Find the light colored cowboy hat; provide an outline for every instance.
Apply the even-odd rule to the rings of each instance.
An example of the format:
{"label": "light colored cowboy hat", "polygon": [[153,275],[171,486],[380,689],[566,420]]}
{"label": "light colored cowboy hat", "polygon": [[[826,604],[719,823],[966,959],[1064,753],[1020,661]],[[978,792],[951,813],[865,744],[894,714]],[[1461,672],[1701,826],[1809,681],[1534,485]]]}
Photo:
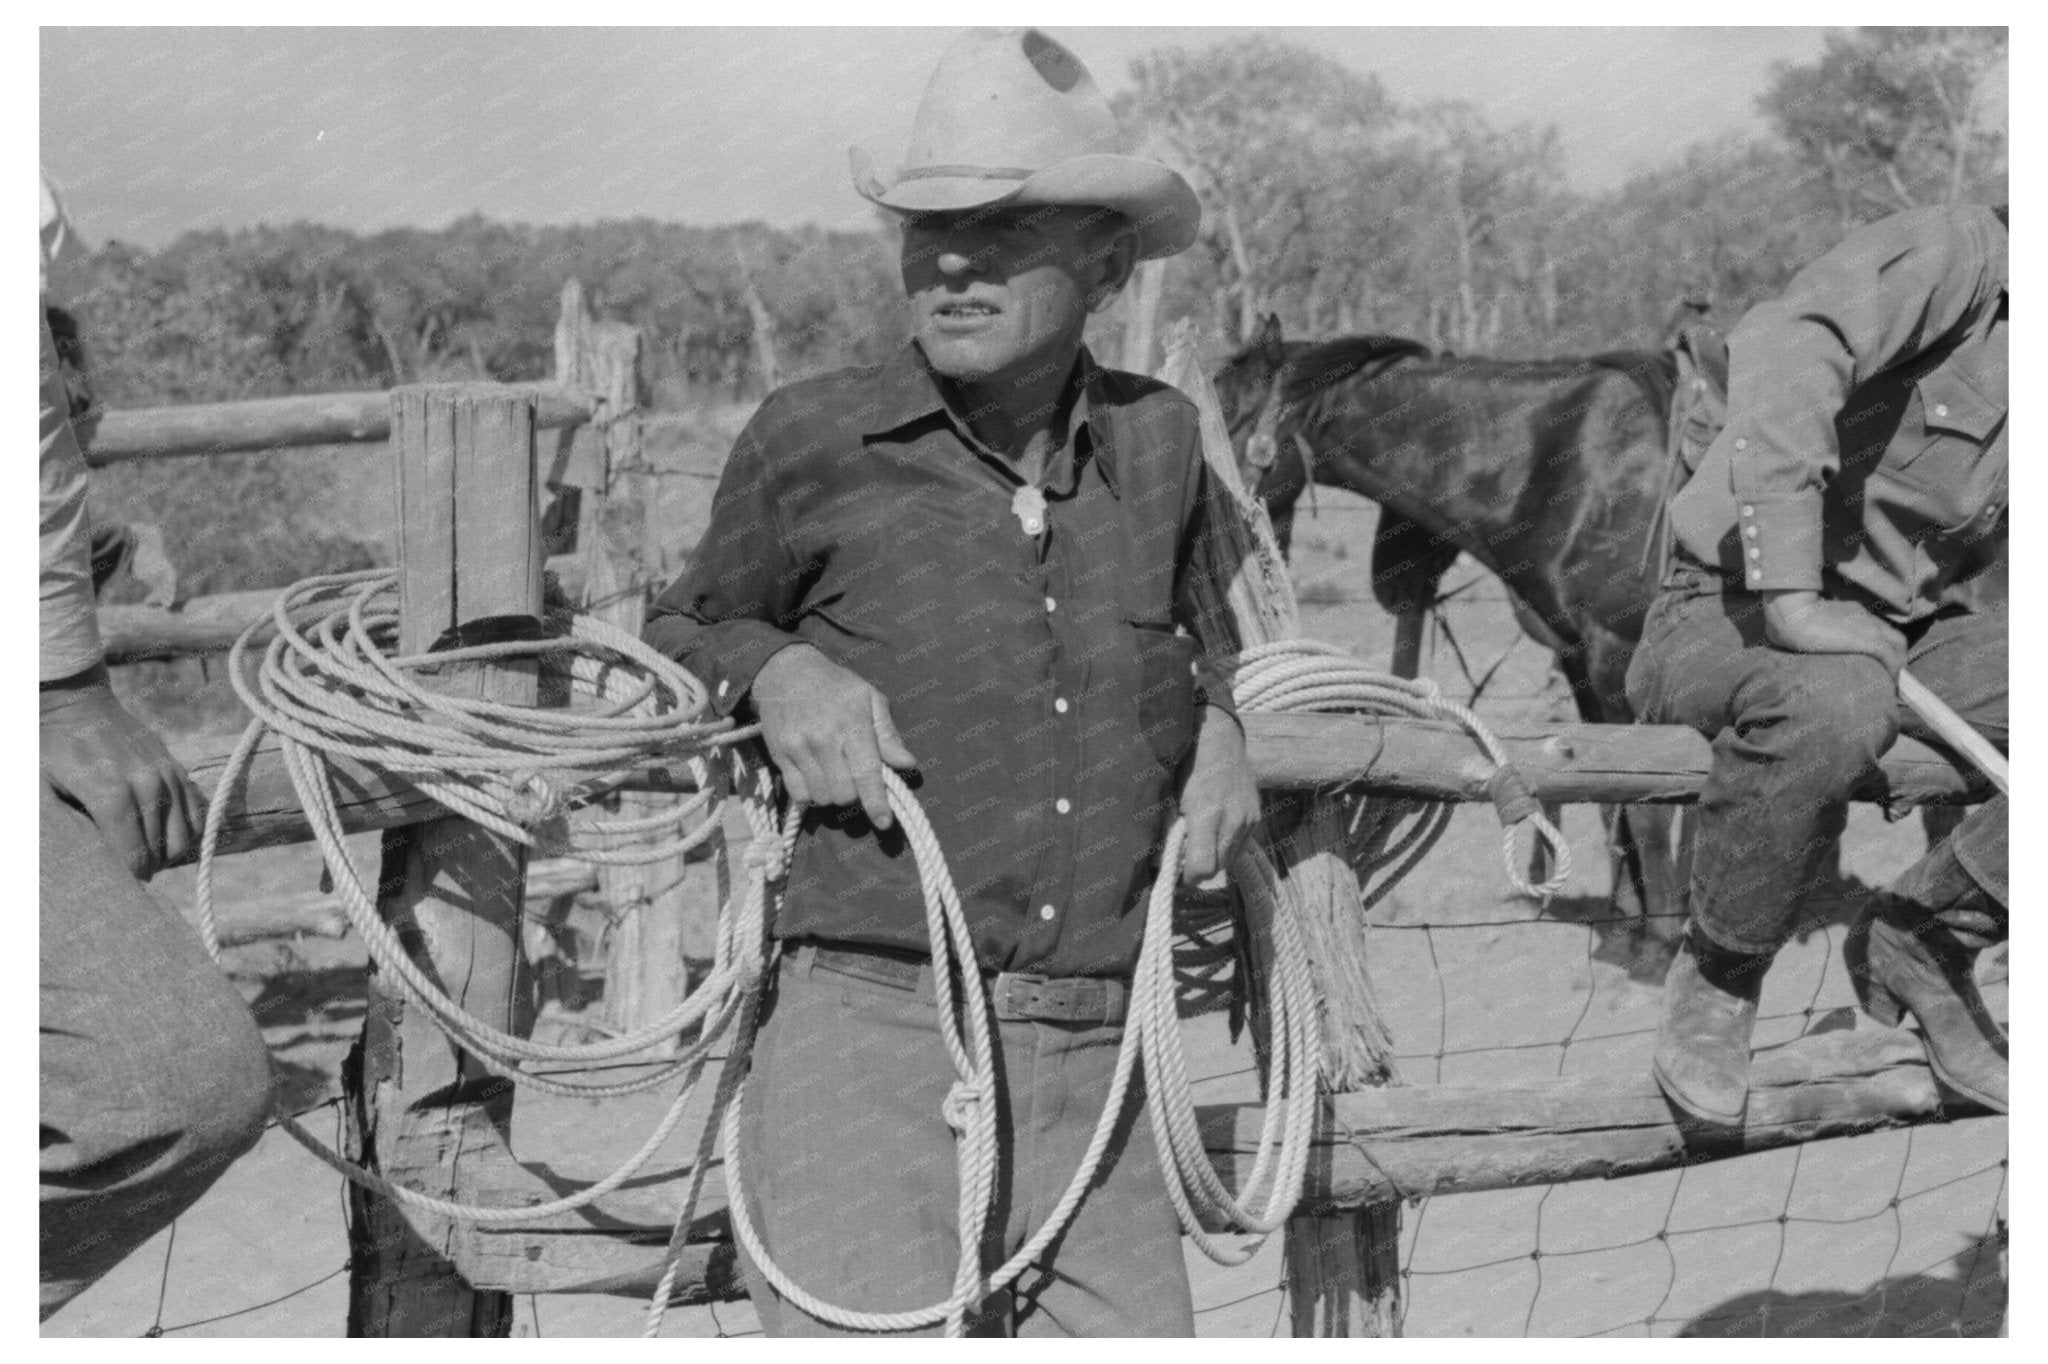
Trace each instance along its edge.
{"label": "light colored cowboy hat", "polygon": [[941,56],[915,116],[905,163],[891,184],[877,177],[874,158],[858,146],[850,150],[855,188],[866,199],[897,212],[955,211],[1000,204],[1046,204],[1106,207],[1125,215],[1136,229],[1140,259],[1170,257],[1195,242],[1201,207],[1188,182],[1163,163],[1123,154],[1123,139],[1108,102],[1076,55],[1037,29],[976,29],[965,32]]}

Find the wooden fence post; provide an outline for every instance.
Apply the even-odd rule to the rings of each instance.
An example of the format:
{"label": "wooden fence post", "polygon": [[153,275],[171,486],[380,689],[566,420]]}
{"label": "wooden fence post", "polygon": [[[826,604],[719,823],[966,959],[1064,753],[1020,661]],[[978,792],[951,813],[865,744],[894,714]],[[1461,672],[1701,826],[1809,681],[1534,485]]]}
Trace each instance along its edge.
{"label": "wooden fence post", "polygon": [[[1318,1005],[1324,1089],[1338,1092],[1385,1082],[1392,1071],[1389,1038],[1375,1006],[1367,964],[1360,887],[1345,854],[1346,832],[1338,803],[1315,795],[1268,794],[1257,838],[1266,843],[1276,866],[1285,869],[1279,890],[1305,936]],[[1215,492],[1193,572],[1197,609],[1211,635],[1233,634],[1238,649],[1300,636],[1298,610],[1282,557],[1259,503],[1242,486],[1220,408],[1196,358],[1191,325],[1183,320],[1170,333],[1160,377],[1193,398],[1200,414],[1203,450]],[[1398,1336],[1401,1313],[1397,1254],[1399,1203],[1394,1201],[1331,1214],[1300,1213],[1289,1219],[1283,1237],[1295,1336]],[[1257,954],[1261,935],[1253,932],[1250,945]],[[1313,1179],[1303,1197],[1316,1196]]]}
{"label": "wooden fence post", "polygon": [[[457,627],[495,618],[539,617],[542,556],[534,463],[535,398],[491,384],[406,387],[392,393],[392,439],[399,507],[400,651],[410,655],[446,645]],[[450,1045],[431,1019],[404,1004],[397,989],[372,967],[365,1032],[344,1073],[351,1156],[408,1188],[468,1202],[513,1164],[508,1145],[514,1088]],[[526,859],[523,847],[460,818],[444,818],[387,833],[377,902],[416,958],[466,1011],[497,1028],[524,1033],[531,1025],[530,990],[518,944]],[[471,1289],[450,1262],[455,1228],[349,1185],[351,1277],[348,1331],[352,1337],[507,1336],[512,1322],[509,1294]],[[529,706],[539,698],[536,661],[451,666],[430,683],[451,693]]]}
{"label": "wooden fence post", "polygon": [[[584,311],[581,289],[572,279],[565,287],[556,338],[557,382],[589,391],[598,399],[598,418],[582,437],[602,441],[602,480],[585,490],[584,608],[622,630],[638,633],[647,601],[666,567],[660,549],[657,507],[662,485],[647,467],[640,417],[644,396],[641,332],[624,324],[592,321]],[[687,992],[685,859],[680,855],[652,864],[599,867],[599,891],[611,920],[605,955],[604,1016],[607,1028],[626,1033],[660,1017],[679,1005]],[[642,478],[642,543],[633,550],[615,545],[597,525],[602,509],[627,474]],[[677,804],[677,796],[623,791],[615,797],[621,817],[648,815]],[[672,1039],[647,1055],[673,1054],[681,1049],[681,1039]],[[702,935],[708,957],[709,931]]]}

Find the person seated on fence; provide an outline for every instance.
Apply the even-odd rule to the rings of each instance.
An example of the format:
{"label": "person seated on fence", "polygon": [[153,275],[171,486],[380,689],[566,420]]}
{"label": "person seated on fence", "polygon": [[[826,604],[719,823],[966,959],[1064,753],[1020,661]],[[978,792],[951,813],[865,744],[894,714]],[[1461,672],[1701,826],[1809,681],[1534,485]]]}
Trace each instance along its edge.
{"label": "person seated on fence", "polygon": [[[1110,107],[1076,56],[1039,32],[972,30],[942,55],[915,118],[907,168],[887,182],[855,151],[857,191],[896,216],[915,337],[884,365],[840,370],[771,393],[735,444],[693,565],[653,603],[644,637],[706,680],[720,713],[756,715],[789,797],[809,804],[774,930],[782,945],[741,1115],[741,1148],[768,1252],[805,1289],[848,1309],[901,1311],[946,1299],[957,1263],[955,1136],[941,1110],[955,1073],[941,1045],[920,879],[880,780],[884,765],[904,774],[927,813],[958,885],[998,1019],[1002,1203],[983,1261],[991,1269],[1023,1245],[1077,1169],[1109,1089],[1156,862],[1176,804],[1191,826],[1183,879],[1204,880],[1223,866],[1259,812],[1227,686],[1203,666],[1185,590],[1206,479],[1193,403],[1159,382],[1099,367],[1081,342],[1087,315],[1108,306],[1140,260],[1171,256],[1195,240],[1200,205],[1180,175],[1121,153]],[[1178,1223],[1142,1115],[1132,1114],[1070,1227],[1045,1260],[969,1320],[974,1334],[1192,1335],[1193,1318]],[[746,1283],[770,1335],[819,1334],[833,1329],[781,1298],[749,1259]]]}
{"label": "person seated on fence", "polygon": [[46,1319],[187,1209],[261,1135],[273,1092],[268,1054],[248,1007],[184,921],[155,900],[138,881],[197,849],[203,801],[158,737],[125,710],[113,693],[97,635],[85,504],[86,470],[69,426],[67,398],[46,316],[40,323],[40,587],[39,972],[40,1312]]}
{"label": "person seated on fence", "polygon": [[[1846,823],[1846,801],[1900,732],[1941,742],[1897,697],[1902,665],[2002,750],[2007,738],[2007,627],[2003,587],[2007,488],[2007,228],[2004,208],[1953,206],[1905,212],[1863,227],[1796,275],[1781,297],[1755,307],[1730,334],[1729,421],[1669,508],[1676,550],[1627,676],[1629,697],[1642,721],[1691,725],[1712,740],[1712,765],[1699,805],[1687,936],[1668,973],[1654,1068],[1666,1095],[1696,1118],[1728,1125],[1742,1121],[1761,982]],[[1858,997],[1879,1020],[1897,1023],[1901,1006],[1919,1021],[1934,1074],[1952,1091],[2001,1112],[2007,1108],[2007,1046],[1972,983],[1975,951],[2006,934],[2006,798],[1983,804],[1863,910],[1846,947]]]}

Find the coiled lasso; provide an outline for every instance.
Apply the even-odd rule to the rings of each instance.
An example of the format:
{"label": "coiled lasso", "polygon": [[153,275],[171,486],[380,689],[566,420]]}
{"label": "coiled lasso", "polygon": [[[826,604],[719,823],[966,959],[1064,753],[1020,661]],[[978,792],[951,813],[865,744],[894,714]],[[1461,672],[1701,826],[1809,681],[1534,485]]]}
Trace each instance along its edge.
{"label": "coiled lasso", "polygon": [[[395,575],[379,571],[309,579],[285,591],[272,613],[278,632],[252,666],[253,625],[230,651],[230,677],[253,716],[208,808],[197,889],[202,935],[218,960],[210,875],[226,811],[265,733],[277,733],[290,777],[344,906],[381,971],[489,1072],[545,1092],[604,1098],[682,1079],[682,1088],[650,1138],[611,1176],[541,1207],[479,1208],[407,1190],[331,1152],[291,1117],[279,1119],[289,1134],[346,1177],[424,1214],[509,1226],[583,1207],[630,1179],[673,1133],[718,1039],[733,1039],[685,1191],[647,1329],[657,1331],[715,1146],[723,1141],[733,1230],[769,1281],[804,1312],[853,1330],[900,1331],[941,1323],[957,1335],[978,1302],[1013,1281],[1065,1231],[1092,1182],[1140,1066],[1167,1186],[1185,1229],[1213,1259],[1241,1264],[1260,1242],[1232,1248],[1203,1230],[1205,1219],[1262,1239],[1283,1224],[1298,1201],[1314,1127],[1318,1071],[1312,983],[1299,929],[1285,911],[1272,914],[1271,1061],[1264,1131],[1242,1192],[1232,1196],[1201,1147],[1181,1044],[1171,968],[1172,909],[1186,826],[1174,820],[1151,895],[1127,1027],[1104,1109],[1074,1178],[1037,1233],[994,1273],[984,1273],[976,1251],[996,1200],[997,1108],[989,1005],[961,905],[935,836],[912,794],[891,772],[884,779],[919,871],[931,941],[941,1034],[957,1074],[943,1113],[957,1133],[961,1259],[948,1297],[910,1312],[867,1313],[818,1299],[783,1273],[758,1235],[738,1158],[738,1115],[765,976],[772,962],[771,901],[794,846],[804,807],[776,816],[771,774],[733,749],[759,731],[705,718],[707,695],[700,681],[625,632],[579,617],[566,635],[396,658]],[[700,844],[719,831],[718,802],[737,795],[752,829],[744,882],[720,913],[711,974],[674,1010],[631,1034],[583,1046],[544,1046],[472,1018],[412,962],[345,854],[329,763],[333,756],[351,757],[399,775],[449,810],[518,843],[596,862],[658,861]],[[1384,677],[1327,646],[1304,643],[1252,649],[1240,658],[1239,699],[1244,710],[1335,709],[1450,716],[1466,724],[1499,763],[1505,756],[1471,713],[1422,686]],[[416,674],[450,664],[566,655],[582,709],[541,709],[446,696],[422,685]],[[569,820],[579,801],[656,755],[686,760],[700,789],[675,810],[633,820]],[[594,1086],[566,1083],[525,1069],[528,1062],[596,1063],[641,1051],[696,1029],[680,1056],[640,1080]],[[1278,905],[1276,870],[1255,845],[1233,863],[1234,878],[1263,905]],[[1538,815],[1538,831],[1560,852],[1557,881],[1565,875],[1562,841]]]}

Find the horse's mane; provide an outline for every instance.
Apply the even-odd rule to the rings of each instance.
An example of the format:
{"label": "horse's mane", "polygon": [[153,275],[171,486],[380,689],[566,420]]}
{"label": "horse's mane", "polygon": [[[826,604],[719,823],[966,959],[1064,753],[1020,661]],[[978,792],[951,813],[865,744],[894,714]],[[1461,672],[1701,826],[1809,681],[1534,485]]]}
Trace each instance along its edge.
{"label": "horse's mane", "polygon": [[1312,343],[1286,360],[1282,398],[1289,402],[1305,402],[1344,378],[1362,374],[1370,378],[1402,359],[1429,356],[1432,352],[1420,342],[1396,336],[1369,334]]}
{"label": "horse's mane", "polygon": [[1590,357],[1589,363],[1624,373],[1635,382],[1656,411],[1663,415],[1669,412],[1677,381],[1677,358],[1670,350],[1658,351],[1610,351]]}

